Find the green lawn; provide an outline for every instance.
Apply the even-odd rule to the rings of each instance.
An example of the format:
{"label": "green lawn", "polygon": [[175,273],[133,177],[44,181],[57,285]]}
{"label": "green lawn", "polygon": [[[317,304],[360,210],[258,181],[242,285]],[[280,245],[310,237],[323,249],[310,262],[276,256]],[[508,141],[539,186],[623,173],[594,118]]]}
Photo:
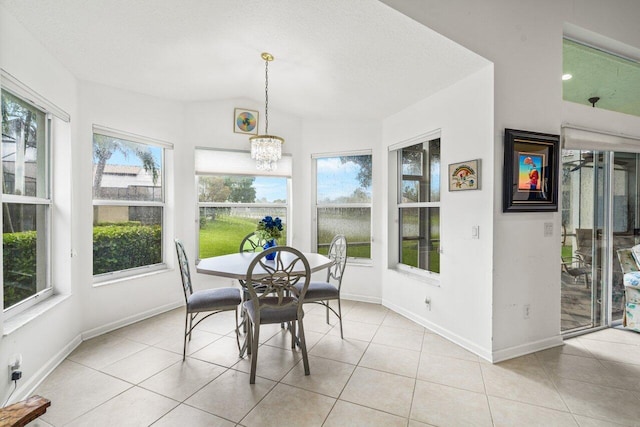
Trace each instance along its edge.
{"label": "green lawn", "polygon": [[[215,220],[207,221],[206,225],[199,232],[199,258],[204,258],[234,253],[238,252],[241,241],[248,234],[256,230],[258,220],[252,218],[248,218],[224,215],[217,215]],[[286,242],[286,230],[284,230],[283,235],[280,240],[281,244]]]}
{"label": "green lawn", "polygon": [[[255,230],[257,225],[258,219],[217,214],[215,220],[207,221],[204,227],[200,228],[199,233],[199,258],[203,258],[228,254],[238,252],[240,243],[245,236]],[[349,246],[347,251],[348,257],[370,258],[371,247],[369,243]],[[286,227],[279,241],[280,245],[286,243]],[[328,246],[321,246],[318,252],[326,254],[328,250]],[[359,240],[366,240],[364,236]]]}
{"label": "green lawn", "polygon": [[[350,245],[347,240],[347,257],[366,258],[371,258],[371,244],[354,245]],[[325,255],[327,255],[329,247],[327,246],[322,246],[318,248],[318,253]]]}
{"label": "green lawn", "polygon": [[[402,257],[401,263],[409,266],[418,267],[418,245],[416,241],[403,241]],[[440,264],[439,253],[436,248],[429,253],[429,266],[428,270],[432,272],[439,273],[440,271]]]}
{"label": "green lawn", "polygon": [[[228,254],[238,252],[240,243],[245,236],[255,230],[258,222],[255,218],[250,218],[217,214],[214,220],[207,221],[204,227],[200,229],[200,237],[199,258],[203,258]],[[413,241],[404,241],[403,246],[403,263],[417,268],[417,243]],[[349,245],[347,251],[348,257],[365,258],[371,258],[371,247],[369,243]],[[435,250],[430,253],[429,270],[435,272],[440,272],[439,253]],[[324,245],[319,248],[318,253],[326,254],[328,250],[328,245]],[[280,240],[281,245],[286,242],[286,228]],[[330,242],[328,229],[320,233]],[[357,241],[367,241],[367,236],[361,236]],[[566,249],[571,253],[571,247],[563,247],[563,257]]]}
{"label": "green lawn", "polygon": [[371,258],[371,248],[370,239],[371,231],[370,210],[367,208],[323,208],[318,210],[318,253],[327,254],[330,242],[336,234],[343,234],[347,239],[347,257]]}

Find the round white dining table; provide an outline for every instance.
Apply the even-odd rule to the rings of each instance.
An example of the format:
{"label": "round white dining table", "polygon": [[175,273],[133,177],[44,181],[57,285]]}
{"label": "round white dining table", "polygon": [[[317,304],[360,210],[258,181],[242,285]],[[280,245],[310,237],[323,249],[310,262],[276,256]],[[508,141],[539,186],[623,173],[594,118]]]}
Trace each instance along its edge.
{"label": "round white dining table", "polygon": [[[260,253],[243,252],[201,259],[195,269],[199,273],[241,280],[245,280],[249,265],[253,258]],[[323,255],[315,253],[303,253],[309,264],[311,273],[325,269],[332,265],[334,261]],[[298,262],[294,267],[294,272],[303,271],[303,266],[302,262]],[[287,252],[282,254],[285,263],[288,258],[292,258],[296,255]],[[257,269],[254,274],[258,271]]]}

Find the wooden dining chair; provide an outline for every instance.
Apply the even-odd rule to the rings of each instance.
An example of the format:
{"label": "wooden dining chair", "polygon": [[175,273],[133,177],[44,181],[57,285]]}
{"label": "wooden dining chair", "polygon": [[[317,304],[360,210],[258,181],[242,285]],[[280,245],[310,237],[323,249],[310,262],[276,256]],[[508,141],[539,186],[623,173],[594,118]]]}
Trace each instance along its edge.
{"label": "wooden dining chair", "polygon": [[[194,292],[192,288],[189,264],[183,244],[179,239],[175,239],[176,251],[181,274],[182,285],[186,306],[185,326],[183,348],[183,362],[186,357],[186,352],[187,338],[191,341],[191,335],[194,328],[201,322],[212,315],[226,311],[235,311],[235,329],[238,348],[240,353],[242,353],[242,349],[240,344],[238,318],[238,307],[242,301],[239,288],[229,287],[201,290]],[[200,313],[209,313],[201,317],[194,325],[194,322]]]}
{"label": "wooden dining chair", "polygon": [[[298,341],[302,353],[305,376],[310,374],[303,323],[303,302],[310,278],[310,268],[306,257],[296,249],[286,246],[275,246],[262,252],[253,259],[248,268],[246,278],[246,286],[250,299],[242,304],[248,324],[247,351],[251,358],[250,384],[255,382],[259,344],[260,328],[262,324],[286,323],[290,325],[292,350]],[[266,256],[275,252],[277,257],[272,261],[268,261]],[[299,333],[296,337],[296,324]]]}
{"label": "wooden dining chair", "polygon": [[[331,311],[338,317],[340,325],[341,338],[343,338],[343,330],[341,309],[340,296],[341,285],[347,258],[347,240],[344,235],[338,234],[332,239],[329,249],[328,256],[334,263],[327,269],[326,281],[312,281],[309,285],[304,299],[304,303],[313,303],[320,304],[326,307],[326,321],[329,325],[329,311]],[[337,301],[338,311],[331,307],[330,301]],[[296,287],[301,288],[302,284],[298,283]]]}

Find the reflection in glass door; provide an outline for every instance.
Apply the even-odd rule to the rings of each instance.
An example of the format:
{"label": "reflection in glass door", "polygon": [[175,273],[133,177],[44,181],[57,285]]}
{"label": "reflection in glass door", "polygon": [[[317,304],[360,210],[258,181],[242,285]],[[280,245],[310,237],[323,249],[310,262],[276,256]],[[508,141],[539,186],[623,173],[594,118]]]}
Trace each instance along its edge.
{"label": "reflection in glass door", "polygon": [[600,234],[597,224],[603,222],[597,220],[598,211],[596,203],[603,174],[600,158],[591,151],[564,150],[562,157],[562,243],[561,306],[562,311],[561,330],[565,332],[596,327],[600,325],[602,317],[601,305],[597,303],[600,285],[598,279],[594,273],[597,269],[594,265],[594,247],[594,238]]}
{"label": "reflection in glass door", "polygon": [[638,167],[640,156],[634,153],[564,150],[562,170],[562,283],[561,294],[562,324],[561,328],[563,333],[578,331],[610,325],[621,320],[624,301],[623,284],[623,268],[618,257],[618,252],[640,243],[639,236]]}
{"label": "reflection in glass door", "polygon": [[621,251],[631,248],[640,243],[640,218],[638,211],[640,206],[638,192],[638,167],[640,160],[640,155],[635,153],[614,152],[613,157],[613,178],[612,190],[613,194],[612,205],[612,251],[611,255],[612,265],[611,287],[612,291],[610,296],[611,316],[611,321],[622,321],[624,305],[624,294],[623,275],[626,270],[621,261],[620,257]]}

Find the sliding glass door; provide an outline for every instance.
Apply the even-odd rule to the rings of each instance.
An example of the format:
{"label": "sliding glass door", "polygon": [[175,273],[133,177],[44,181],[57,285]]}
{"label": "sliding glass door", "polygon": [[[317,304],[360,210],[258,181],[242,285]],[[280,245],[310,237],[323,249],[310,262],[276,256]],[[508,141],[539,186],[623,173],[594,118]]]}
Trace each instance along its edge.
{"label": "sliding glass door", "polygon": [[598,207],[597,201],[602,199],[603,166],[599,156],[590,151],[564,150],[562,157],[562,243],[561,306],[562,310],[561,327],[563,332],[599,327],[602,323],[602,306],[597,302],[601,291],[597,256],[594,252],[599,245],[593,242],[602,236],[601,228],[597,225],[603,223],[599,215],[603,212]]}
{"label": "sliding glass door", "polygon": [[638,186],[638,168],[640,156],[634,153],[588,150],[564,150],[562,170],[562,283],[561,293],[562,323],[562,333],[574,332],[611,325],[621,320],[624,301],[623,284],[623,271],[618,254],[620,250],[629,249],[640,242]]}
{"label": "sliding glass door", "polygon": [[612,245],[611,261],[612,265],[611,298],[611,321],[622,321],[624,306],[624,293],[623,276],[625,269],[622,251],[631,248],[640,243],[640,218],[639,211],[640,207],[638,191],[640,155],[635,153],[614,152],[612,162],[613,173],[612,194]]}

